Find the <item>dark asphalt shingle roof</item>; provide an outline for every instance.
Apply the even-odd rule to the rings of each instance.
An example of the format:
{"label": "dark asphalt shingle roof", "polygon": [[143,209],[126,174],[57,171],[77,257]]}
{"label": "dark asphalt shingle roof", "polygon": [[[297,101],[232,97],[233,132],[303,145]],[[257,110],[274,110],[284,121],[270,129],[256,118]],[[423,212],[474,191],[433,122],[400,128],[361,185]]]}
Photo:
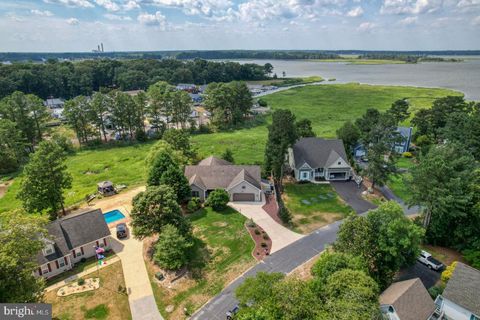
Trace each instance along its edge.
{"label": "dark asphalt shingle roof", "polygon": [[348,160],[342,140],[338,139],[325,139],[313,137],[302,138],[295,143],[292,148],[295,162],[295,166],[298,170],[305,162],[313,168],[320,168],[327,167],[332,164],[332,162],[339,158],[335,156],[337,155],[348,163]]}
{"label": "dark asphalt shingle roof", "polygon": [[36,260],[39,264],[43,264],[49,261],[55,260],[67,254],[73,249],[86,244],[108,236],[110,235],[110,231],[105,221],[101,209],[94,209],[96,210],[83,211],[73,214],[67,216],[56,220],[47,225],[47,230],[49,235],[54,243],[55,252],[52,254],[45,257],[41,251],[37,254]]}
{"label": "dark asphalt shingle roof", "polygon": [[261,171],[260,166],[252,165],[234,165],[224,160],[212,157],[210,157],[203,160],[197,166],[185,166],[185,175],[189,181],[190,184],[194,184],[206,190],[221,189],[227,189],[235,185],[244,180],[247,181],[259,189],[261,188]]}
{"label": "dark asphalt shingle roof", "polygon": [[419,278],[412,279],[394,283],[389,287],[380,295],[379,299],[380,305],[392,305],[401,320],[426,320],[431,316],[435,309],[435,304]]}
{"label": "dark asphalt shingle roof", "polygon": [[442,296],[447,299],[479,316],[480,316],[480,270],[475,269],[458,261],[452,276],[448,282]]}

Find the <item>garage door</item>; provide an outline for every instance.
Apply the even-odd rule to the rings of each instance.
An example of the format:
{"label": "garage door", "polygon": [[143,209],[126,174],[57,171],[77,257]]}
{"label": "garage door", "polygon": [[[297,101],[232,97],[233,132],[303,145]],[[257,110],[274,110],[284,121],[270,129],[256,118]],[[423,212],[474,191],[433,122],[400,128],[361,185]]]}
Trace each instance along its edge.
{"label": "garage door", "polygon": [[252,193],[234,193],[233,196],[233,201],[255,201],[255,195]]}

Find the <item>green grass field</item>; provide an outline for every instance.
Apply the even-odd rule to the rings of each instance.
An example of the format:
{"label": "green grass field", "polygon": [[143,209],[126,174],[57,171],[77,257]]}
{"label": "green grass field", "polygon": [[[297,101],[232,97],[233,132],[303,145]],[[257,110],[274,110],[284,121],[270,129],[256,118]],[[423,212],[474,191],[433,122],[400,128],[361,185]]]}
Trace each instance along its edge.
{"label": "green grass field", "polygon": [[[220,213],[214,211],[210,208],[204,208],[189,217],[194,229],[194,236],[200,240],[196,242],[194,258],[189,269],[193,272],[193,279],[181,284],[173,286],[174,290],[169,290],[160,286],[152,281],[152,286],[157,303],[165,319],[184,319],[183,311],[184,307],[191,312],[195,311],[212,297],[217,294],[231,281],[254,264],[255,260],[251,254],[255,245],[244,225],[247,219],[230,207]],[[175,305],[175,310],[171,313],[164,312],[166,305]],[[146,264],[151,277],[154,275],[152,264]]]}
{"label": "green grass field", "polygon": [[287,207],[293,216],[292,218],[293,226],[295,230],[306,234],[322,226],[343,218],[353,210],[350,207],[342,202],[331,186],[327,184],[315,184],[311,183],[301,184],[292,184],[286,184],[283,196],[284,200]]}
{"label": "green grass field", "polygon": [[[411,104],[411,111],[415,112],[423,108],[431,107],[432,102],[437,98],[449,95],[462,95],[459,92],[447,89],[392,86],[383,86],[353,84],[337,84],[299,87],[269,95],[263,97],[273,109],[289,109],[296,115],[297,119],[309,118],[318,137],[335,138],[335,132],[346,120],[353,120],[359,117],[369,108],[376,108],[380,110],[387,110],[396,99],[408,98]],[[268,132],[267,124],[249,129],[238,130],[231,132],[218,133],[211,135],[200,135],[193,137],[193,142],[199,149],[201,155],[206,156],[211,154],[220,155],[227,148],[232,148],[236,163],[262,163],[264,156],[264,150]]]}
{"label": "green grass field", "polygon": [[[409,189],[404,180],[409,177],[410,173],[408,172],[403,172],[397,175],[392,175],[386,185],[392,190],[394,194],[401,198],[404,201],[408,199],[410,195]],[[405,169],[407,170],[411,168],[415,165],[414,159],[410,158],[401,157],[397,163],[397,169]]]}
{"label": "green grass field", "polygon": [[[289,109],[296,115],[297,119],[308,118],[312,121],[314,130],[318,136],[330,138],[335,137],[335,132],[346,120],[354,120],[363,114],[367,108],[376,108],[380,110],[386,110],[396,100],[403,98],[408,98],[413,112],[423,108],[430,107],[434,99],[449,95],[462,95],[454,90],[443,89],[389,86],[380,86],[353,84],[333,84],[331,85],[306,86],[280,92],[263,97],[273,110],[281,108]],[[96,183],[105,180],[110,180],[117,184],[124,184],[131,186],[143,184],[145,180],[144,169],[144,159],[149,149],[154,142],[130,146],[114,147],[106,147],[89,150],[83,150],[68,158],[67,165],[73,177],[73,187],[65,193],[67,206],[75,204],[83,200],[87,194],[93,193],[96,189]],[[267,126],[270,121],[269,116],[267,123],[251,128],[218,133],[197,135],[192,137],[192,142],[202,157],[213,155],[219,156],[228,148],[232,149],[236,164],[262,164],[264,157],[264,150],[268,132]],[[0,212],[20,207],[20,201],[16,199],[21,177],[20,175],[11,182],[6,193],[0,200]]]}

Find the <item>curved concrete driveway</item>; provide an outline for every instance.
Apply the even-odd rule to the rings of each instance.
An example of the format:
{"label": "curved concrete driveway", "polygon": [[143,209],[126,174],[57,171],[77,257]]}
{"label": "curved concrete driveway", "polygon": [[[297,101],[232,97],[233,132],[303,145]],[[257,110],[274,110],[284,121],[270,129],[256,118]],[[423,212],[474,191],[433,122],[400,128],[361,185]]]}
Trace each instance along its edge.
{"label": "curved concrete driveway", "polygon": [[262,207],[265,203],[263,200],[261,203],[257,202],[231,202],[229,205],[246,217],[253,220],[253,221],[267,232],[272,241],[272,248],[270,253],[273,253],[287,246],[305,236],[294,232],[277,223],[268,213],[264,211]]}

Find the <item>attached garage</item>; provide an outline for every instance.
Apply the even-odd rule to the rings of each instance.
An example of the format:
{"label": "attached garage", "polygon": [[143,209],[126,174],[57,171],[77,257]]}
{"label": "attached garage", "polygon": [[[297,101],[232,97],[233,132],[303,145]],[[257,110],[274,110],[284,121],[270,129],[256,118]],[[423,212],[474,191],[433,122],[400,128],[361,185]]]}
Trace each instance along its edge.
{"label": "attached garage", "polygon": [[252,202],[255,201],[255,194],[251,193],[233,193],[233,201],[243,201],[247,202],[248,201]]}

